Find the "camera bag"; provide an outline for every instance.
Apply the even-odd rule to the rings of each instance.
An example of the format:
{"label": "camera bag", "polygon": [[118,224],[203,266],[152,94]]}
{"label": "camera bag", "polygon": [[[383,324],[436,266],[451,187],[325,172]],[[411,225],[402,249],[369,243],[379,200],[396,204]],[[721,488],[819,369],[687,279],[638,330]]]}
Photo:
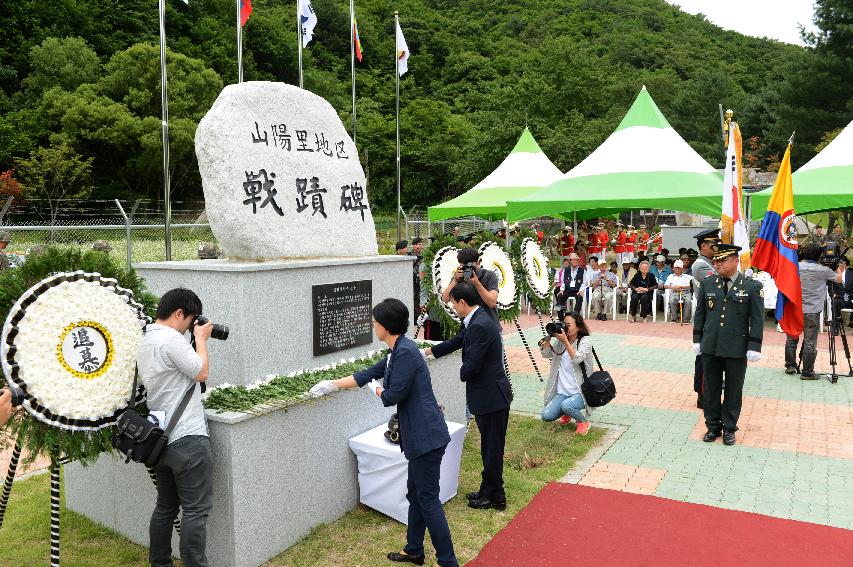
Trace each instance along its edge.
{"label": "camera bag", "polygon": [[132,408],[135,404],[137,397],[137,376],[135,373],[128,407],[118,419],[112,437],[112,446],[126,457],[125,463],[132,461],[142,463],[150,468],[156,466],[162,458],[170,435],[180,419],[193,394],[195,383],[189,387],[178,405],[165,430],[145,417],[141,416]]}
{"label": "camera bag", "polygon": [[616,386],[609,372],[604,370],[597,355],[593,347],[592,352],[598,365],[599,369],[591,374],[587,375],[587,370],[584,361],[580,364],[584,379],[581,389],[582,393],[587,405],[591,407],[599,407],[605,405],[615,398],[616,394]]}

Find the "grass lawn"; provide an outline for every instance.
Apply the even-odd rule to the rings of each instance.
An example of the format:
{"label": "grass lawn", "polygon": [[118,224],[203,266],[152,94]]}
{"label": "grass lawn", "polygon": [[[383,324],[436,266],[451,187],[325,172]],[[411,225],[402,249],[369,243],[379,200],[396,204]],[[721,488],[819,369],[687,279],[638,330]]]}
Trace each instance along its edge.
{"label": "grass lawn", "polygon": [[[458,559],[463,563],[473,558],[486,543],[516,515],[547,482],[560,478],[602,437],[603,431],[595,428],[585,437],[575,436],[574,427],[542,422],[536,418],[511,415],[507,440],[504,477],[508,502],[507,511],[475,511],[467,507],[464,494],[479,487],[481,466],[479,451],[479,434],[473,420],[465,441],[458,495],[445,505]],[[405,526],[364,506],[360,506],[333,523],[317,527],[298,544],[272,560],[266,565],[278,567],[358,567],[390,565],[384,555],[389,551],[402,549],[405,542]],[[41,475],[15,483],[2,532],[5,536],[0,551],[0,567],[49,564],[49,475]],[[61,559],[63,567],[146,566],[147,550],[76,514],[63,510]],[[427,565],[435,565],[434,550],[427,542]]]}

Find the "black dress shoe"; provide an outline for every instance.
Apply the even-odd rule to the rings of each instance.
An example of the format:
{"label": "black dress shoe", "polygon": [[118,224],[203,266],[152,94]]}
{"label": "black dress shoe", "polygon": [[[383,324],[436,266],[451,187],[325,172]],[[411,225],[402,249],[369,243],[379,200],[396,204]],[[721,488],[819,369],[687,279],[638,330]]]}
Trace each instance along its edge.
{"label": "black dress shoe", "polygon": [[478,499],[469,501],[468,506],[474,509],[487,509],[492,508],[497,510],[502,511],[506,509],[506,501],[493,501],[487,498],[482,498]]}
{"label": "black dress shoe", "polygon": [[423,555],[416,556],[408,555],[396,552],[391,552],[386,555],[388,559],[393,562],[405,562],[412,563],[418,565],[423,565],[425,561],[425,556]]}
{"label": "black dress shoe", "polygon": [[803,370],[801,373],[801,380],[818,380],[819,378],[813,371]]}
{"label": "black dress shoe", "polygon": [[785,371],[786,374],[792,375],[797,373],[797,370],[795,366],[786,366]]}
{"label": "black dress shoe", "polygon": [[731,431],[725,431],[723,434],[723,441],[724,445],[730,446],[735,444],[735,433]]}
{"label": "black dress shoe", "polygon": [[721,432],[710,431],[709,429],[704,435],[702,440],[705,442],[714,442],[717,438],[721,436]]}
{"label": "black dress shoe", "polygon": [[466,498],[470,501],[475,500],[479,500],[480,498],[480,494],[479,490],[474,492],[470,492],[466,494]]}

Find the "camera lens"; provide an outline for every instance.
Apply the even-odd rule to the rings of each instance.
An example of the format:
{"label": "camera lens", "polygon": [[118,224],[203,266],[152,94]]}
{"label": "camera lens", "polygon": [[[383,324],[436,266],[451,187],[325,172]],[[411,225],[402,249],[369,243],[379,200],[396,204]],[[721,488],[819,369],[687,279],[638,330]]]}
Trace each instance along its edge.
{"label": "camera lens", "polygon": [[25,395],[23,390],[19,388],[12,386],[8,386],[8,390],[10,391],[11,395],[11,403],[13,407],[16,407],[22,405],[25,399]]}

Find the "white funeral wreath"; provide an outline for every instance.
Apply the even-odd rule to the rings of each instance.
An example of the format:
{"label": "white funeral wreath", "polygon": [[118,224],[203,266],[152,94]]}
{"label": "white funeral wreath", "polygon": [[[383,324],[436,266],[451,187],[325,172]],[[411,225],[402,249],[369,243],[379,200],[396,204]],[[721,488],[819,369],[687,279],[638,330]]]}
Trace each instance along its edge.
{"label": "white funeral wreath", "polygon": [[515,305],[517,298],[517,290],[511,260],[504,250],[494,242],[489,241],[482,244],[479,249],[481,268],[492,271],[497,275],[499,284],[498,291],[497,308],[503,310],[512,309]]}
{"label": "white funeral wreath", "polygon": [[457,258],[458,249],[452,246],[446,246],[437,251],[433,260],[432,268],[433,286],[433,290],[446,313],[456,322],[461,322],[451,303],[441,301],[442,294],[456,276],[456,272],[459,266]]}
{"label": "white funeral wreath", "polygon": [[132,292],[118,286],[118,282],[95,273],[74,272],[57,274],[41,281],[24,293],[11,310],[0,334],[0,353],[3,371],[9,384],[22,389],[25,394],[24,408],[36,418],[50,425],[69,430],[97,430],[114,424],[118,414],[126,408],[135,371],[136,352],[148,319],[142,306],[134,301]]}
{"label": "white funeral wreath", "polygon": [[526,281],[531,291],[537,295],[541,300],[550,297],[550,280],[548,275],[547,260],[537,242],[533,239],[528,237],[523,240],[521,246],[522,264]]}

